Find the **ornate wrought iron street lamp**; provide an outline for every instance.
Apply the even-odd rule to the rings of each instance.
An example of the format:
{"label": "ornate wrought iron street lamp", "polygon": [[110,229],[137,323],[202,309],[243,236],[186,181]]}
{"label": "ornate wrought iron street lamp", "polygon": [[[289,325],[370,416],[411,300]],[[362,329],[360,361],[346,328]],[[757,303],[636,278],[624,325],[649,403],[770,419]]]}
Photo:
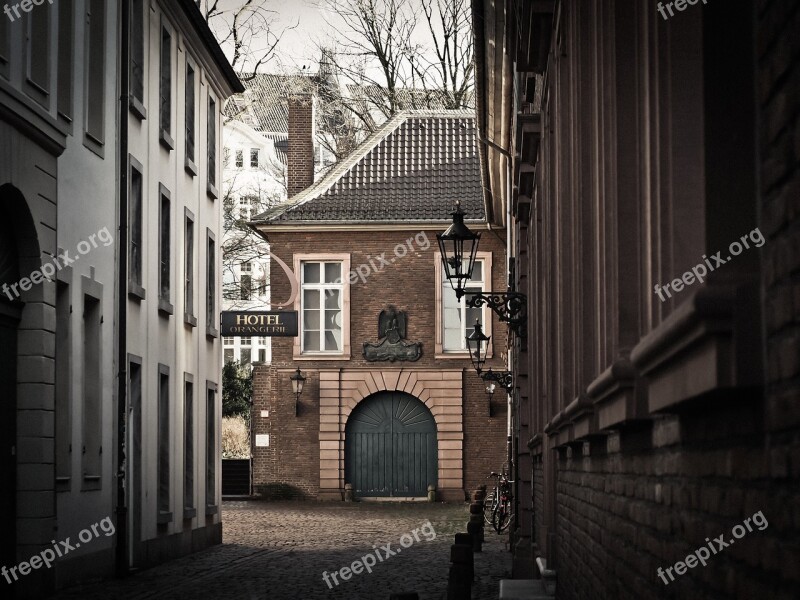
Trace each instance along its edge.
{"label": "ornate wrought iron street lamp", "polygon": [[295,416],[298,416],[299,412],[299,398],[302,393],[306,379],[302,374],[298,366],[295,373],[290,377],[292,385],[293,391],[295,395]]}
{"label": "ornate wrought iron street lamp", "polygon": [[483,334],[480,322],[476,319],[474,330],[466,338],[467,347],[473,366],[478,374],[480,374],[485,363],[490,337]]}
{"label": "ornate wrought iron street lamp", "polygon": [[476,254],[480,238],[480,233],[473,233],[464,223],[465,213],[457,201],[455,211],[451,214],[453,218],[453,223],[443,234],[437,234],[437,239],[440,250],[446,277],[455,291],[458,300],[465,294],[466,282],[471,278],[474,266]]}
{"label": "ornate wrought iron street lamp", "polygon": [[506,392],[510,394],[513,389],[513,376],[511,372],[507,371],[494,371],[490,368],[488,371],[480,373],[481,378],[485,381],[495,382],[505,389]]}
{"label": "ornate wrought iron street lamp", "polygon": [[498,315],[500,321],[506,322],[518,337],[526,338],[527,314],[527,295],[515,291],[499,292],[466,292],[467,281],[471,278],[480,237],[479,233],[472,232],[464,223],[465,214],[458,202],[453,213],[453,224],[442,234],[436,234],[446,276],[454,290],[458,299],[466,295],[466,306],[470,308],[480,308],[485,305]]}

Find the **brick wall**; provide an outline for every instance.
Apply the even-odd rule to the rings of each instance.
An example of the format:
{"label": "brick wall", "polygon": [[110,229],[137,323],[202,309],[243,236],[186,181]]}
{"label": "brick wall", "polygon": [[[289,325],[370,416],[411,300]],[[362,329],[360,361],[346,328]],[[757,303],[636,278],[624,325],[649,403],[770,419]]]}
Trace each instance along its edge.
{"label": "brick wall", "polygon": [[[712,313],[695,310],[704,300],[682,298],[665,311],[615,346],[611,328],[558,340],[559,329],[569,332],[570,313],[558,313],[572,271],[591,276],[593,266],[550,276],[560,239],[543,225],[527,251],[543,266],[527,270],[538,289],[557,293],[537,296],[530,310],[542,333],[530,347],[539,369],[528,409],[539,441],[533,449],[533,505],[537,550],[558,573],[559,598],[795,598],[800,587],[800,488],[800,83],[800,1],[757,0],[751,17],[747,4],[709,6],[668,23],[643,19],[645,35],[659,35],[659,51],[676,59],[695,51],[691,63],[704,65],[702,78],[683,68],[674,74],[694,98],[707,94],[702,114],[706,132],[702,170],[707,180],[741,179],[739,193],[720,195],[717,183],[692,195],[692,208],[702,206],[706,226],[690,234],[691,220],[680,220],[674,247],[696,242],[706,249],[758,225],[767,242],[750,256],[752,264],[736,263],[723,282],[709,279],[704,291],[724,290],[716,298],[736,305],[746,300],[746,288],[755,281],[762,291],[747,320],[764,328],[746,328],[737,323],[714,331],[736,341],[702,368],[685,367],[703,352],[700,334],[681,346],[680,316],[700,322]],[[613,348],[612,361],[628,353],[639,372],[627,397],[616,387],[613,392],[627,399],[614,426],[598,426],[599,394],[593,395],[616,370],[603,354],[589,363],[598,372],[575,378],[573,368],[557,369],[586,349]],[[713,73],[748,65],[750,19],[755,17],[755,127],[728,117],[729,128],[720,127],[720,114],[735,115],[734,105],[748,117],[749,71],[742,72],[742,87],[720,86]],[[580,141],[545,127],[538,171],[543,179],[562,177],[563,189],[590,184],[579,174],[548,171],[546,139],[553,139],[574,151]],[[728,150],[720,133],[738,128],[743,141],[756,130],[758,156],[750,160],[747,149],[739,166],[725,165],[716,158]],[[673,565],[721,535],[728,546],[711,554],[707,566],[698,565],[678,574]],[[662,368],[649,370],[640,350],[658,335],[672,344]],[[620,288],[624,302],[642,292],[623,284],[624,268],[599,279]],[[549,81],[570,75],[563,65],[570,53],[552,52]],[[684,120],[687,102],[681,98],[671,107],[674,126],[687,131],[697,125]],[[598,322],[614,313],[592,299],[589,285],[582,288],[578,306],[599,306]],[[672,36],[702,33],[702,45],[669,47]],[[585,164],[605,173],[623,172],[608,156]],[[555,202],[564,207],[571,196],[566,192],[541,196],[540,212]],[[764,361],[764,381],[743,381],[737,377]],[[648,250],[623,238],[622,250],[636,257]],[[632,23],[618,12],[607,15],[619,32]],[[697,394],[686,393],[686,386],[697,381],[715,382]],[[547,112],[581,105],[578,98],[553,104]],[[737,376],[715,380],[709,373],[720,366]],[[641,287],[645,300],[661,275],[656,274]],[[676,401],[654,408],[651,402],[656,393]],[[760,531],[751,518],[760,511],[768,525]],[[597,68],[592,65],[570,63],[574,71],[585,73]],[[622,204],[600,211],[600,218],[611,218]],[[606,20],[577,11],[590,25]],[[671,105],[659,94],[659,108],[667,115]],[[681,184],[681,176],[664,175],[670,186]],[[583,3],[561,2],[568,14]],[[657,574],[672,567],[668,585]],[[750,519],[751,531],[732,531]],[[643,206],[652,196],[644,194],[635,201]],[[626,137],[613,130],[619,148]],[[683,380],[668,378],[674,373],[689,373]],[[758,173],[758,188],[746,185]],[[720,97],[721,90],[739,101]],[[729,27],[739,33],[723,37]],[[579,208],[589,203],[579,195]],[[629,91],[621,83],[615,92]]]}
{"label": "brick wall", "polygon": [[[292,373],[288,370],[262,364],[254,367],[253,383],[254,405],[254,434],[266,433],[270,435],[270,447],[256,447],[253,458],[253,477],[255,492],[269,498],[302,498],[315,497],[319,490],[319,452],[318,441],[319,419],[319,403],[311,400],[318,397],[318,378],[309,377],[300,400],[299,414],[295,417],[295,398],[289,378]],[[259,415],[262,410],[269,410],[269,418],[263,418]]]}
{"label": "brick wall", "polygon": [[[717,390],[704,401],[671,415],[650,414],[646,419],[627,422],[622,428],[548,450],[556,453],[556,543],[551,565],[558,569],[559,598],[795,598],[800,581],[800,494],[797,484],[800,473],[800,170],[800,61],[800,41],[795,33],[800,25],[800,3],[783,0],[757,1],[758,164],[752,166],[760,171],[758,225],[767,239],[761,254],[763,337],[748,342],[767,348],[764,389]],[[729,546],[708,558],[708,567],[695,566],[666,585],[656,575],[658,568],[666,569],[722,534]],[[534,502],[537,529],[544,526],[539,515],[546,503],[540,458],[534,462]],[[734,539],[732,529],[761,510],[769,526]]]}
{"label": "brick wall", "polygon": [[314,97],[303,95],[288,98],[288,137],[287,160],[287,189],[289,198],[314,184],[314,158],[315,114]]}
{"label": "brick wall", "polygon": [[[722,398],[725,408],[713,414],[700,412],[684,416],[667,416],[600,439],[559,449],[557,467],[557,566],[562,598],[580,598],[589,588],[601,598],[689,598],[752,597],[788,598],[797,560],[797,516],[787,509],[793,495],[777,485],[761,429],[760,407],[757,397],[739,398]],[[729,542],[732,528],[760,510],[769,523],[764,531],[755,530],[709,559],[707,568],[695,567],[666,585],[656,575],[658,568],[667,569],[722,533]]]}
{"label": "brick wall", "polygon": [[[351,285],[351,339],[352,355],[351,360],[293,360],[293,338],[272,338],[272,365],[256,367],[254,378],[254,433],[271,433],[270,448],[256,448],[254,460],[254,485],[256,490],[316,496],[320,482],[320,446],[319,371],[356,368],[391,369],[463,369],[463,449],[464,487],[467,492],[484,482],[489,471],[498,470],[505,457],[506,421],[505,397],[501,390],[495,393],[493,417],[489,418],[485,385],[474,372],[468,358],[438,359],[434,357],[436,319],[435,306],[435,231],[428,231],[422,236],[418,230],[366,232],[310,232],[270,233],[271,252],[292,266],[294,254],[333,253],[350,253],[352,270],[360,265],[379,264],[376,257],[384,253],[387,260],[394,258],[394,262]],[[407,342],[422,342],[422,357],[416,362],[367,362],[362,355],[362,342],[378,342],[378,316],[389,304],[407,313]],[[493,272],[492,289],[504,289],[505,256],[501,240],[492,235],[484,235],[480,250],[492,252]],[[308,379],[301,400],[300,416],[294,417],[294,400],[288,376],[299,366]],[[506,344],[505,327],[493,318],[494,357],[489,361],[495,369],[503,369],[501,356]],[[282,272],[273,269],[272,297],[283,302],[290,294],[289,283]],[[414,248],[403,258],[394,256],[397,245]],[[269,418],[260,418],[260,410],[270,410]]]}

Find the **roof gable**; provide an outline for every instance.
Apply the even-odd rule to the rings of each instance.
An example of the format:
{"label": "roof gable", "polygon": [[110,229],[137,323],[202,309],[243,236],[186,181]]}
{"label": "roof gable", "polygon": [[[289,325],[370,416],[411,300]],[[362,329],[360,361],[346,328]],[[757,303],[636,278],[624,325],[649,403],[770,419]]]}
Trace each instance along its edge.
{"label": "roof gable", "polygon": [[319,182],[254,218],[254,223],[284,222],[371,223],[448,221],[456,200],[460,200],[471,220],[484,220],[483,194],[476,140],[475,117],[471,111],[410,111],[397,114],[372,135],[349,157],[338,164]]}

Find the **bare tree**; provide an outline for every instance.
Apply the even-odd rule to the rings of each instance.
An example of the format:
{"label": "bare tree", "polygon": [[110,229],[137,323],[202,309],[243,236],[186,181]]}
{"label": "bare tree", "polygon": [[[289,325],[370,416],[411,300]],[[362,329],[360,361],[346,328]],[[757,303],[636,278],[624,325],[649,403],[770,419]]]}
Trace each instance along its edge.
{"label": "bare tree", "polygon": [[263,0],[195,0],[220,45],[228,54],[229,61],[237,72],[255,73],[274,58],[276,48],[286,30],[294,27],[279,29],[276,24],[277,11],[266,8]]}
{"label": "bare tree", "polygon": [[423,83],[423,87],[430,90],[433,83],[433,89],[443,91],[442,98],[445,108],[460,108],[471,107],[474,69],[470,6],[469,0],[420,0],[430,35],[435,59],[430,60],[425,52],[413,64],[415,74]]}
{"label": "bare tree", "polygon": [[[327,53],[342,86],[341,96],[330,109],[349,113],[359,129],[370,133],[391,116],[404,109],[461,108],[471,107],[473,83],[471,16],[468,0],[327,0],[323,7],[335,16],[331,24],[336,47]],[[343,152],[333,151],[338,156]]]}

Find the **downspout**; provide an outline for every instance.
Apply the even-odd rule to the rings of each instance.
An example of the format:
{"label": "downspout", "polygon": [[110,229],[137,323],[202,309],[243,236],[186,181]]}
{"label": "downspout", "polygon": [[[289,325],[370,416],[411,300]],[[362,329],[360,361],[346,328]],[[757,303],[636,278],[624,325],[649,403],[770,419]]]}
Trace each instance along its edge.
{"label": "downspout", "polygon": [[119,578],[128,574],[128,516],[125,479],[126,475],[127,395],[127,313],[128,205],[128,166],[127,151],[128,147],[129,63],[130,58],[129,39],[130,0],[122,0],[118,5],[120,11],[120,44],[119,49],[120,65],[119,140],[119,227],[117,239],[118,243],[118,287],[117,310],[118,338],[117,449],[116,564],[116,573]]}
{"label": "downspout", "polygon": [[[513,189],[512,175],[513,173],[513,167],[510,155],[506,155],[509,173],[507,184],[508,188],[506,202],[506,237],[507,259],[507,273],[511,272],[510,266],[514,252],[512,230],[512,223],[511,204]],[[509,465],[509,473],[513,473],[514,458],[513,447],[513,420],[512,418],[514,387],[508,395],[507,424],[507,450]],[[507,357],[507,370],[513,373],[513,345],[507,343],[508,348]],[[508,285],[509,288],[515,288],[514,282],[509,280]],[[518,481],[518,476],[514,475],[514,479]],[[514,495],[518,499],[518,493]],[[514,271],[516,277],[516,268]]]}

